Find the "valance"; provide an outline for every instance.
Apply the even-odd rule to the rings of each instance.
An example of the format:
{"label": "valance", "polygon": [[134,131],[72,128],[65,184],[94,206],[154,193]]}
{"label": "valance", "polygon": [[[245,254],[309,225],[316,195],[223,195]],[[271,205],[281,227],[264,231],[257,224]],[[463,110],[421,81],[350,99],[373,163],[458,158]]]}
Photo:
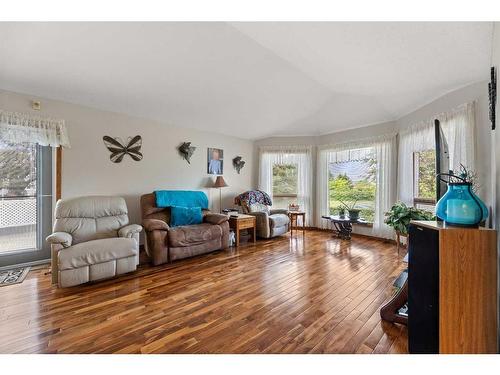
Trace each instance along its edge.
{"label": "valance", "polygon": [[36,143],[45,146],[49,146],[56,147],[60,146],[69,148],[70,145],[65,125],[64,120],[59,120],[48,118],[44,118],[28,114],[4,111],[0,109],[0,140],[10,143]]}
{"label": "valance", "polygon": [[360,139],[344,142],[327,144],[317,145],[319,151],[325,151],[323,150],[332,151],[339,151],[355,149],[360,149],[373,146],[376,144],[391,141],[396,137],[397,133],[394,132]]}

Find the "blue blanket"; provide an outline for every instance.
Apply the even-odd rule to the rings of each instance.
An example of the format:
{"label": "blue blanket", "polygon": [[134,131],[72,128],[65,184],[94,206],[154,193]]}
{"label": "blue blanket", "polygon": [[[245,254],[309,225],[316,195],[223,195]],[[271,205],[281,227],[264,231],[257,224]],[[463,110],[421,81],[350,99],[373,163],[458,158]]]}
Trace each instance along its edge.
{"label": "blue blanket", "polygon": [[201,224],[203,219],[202,211],[200,207],[187,208],[187,207],[172,206],[171,209],[170,225],[173,227],[178,226],[188,225]]}
{"label": "blue blanket", "polygon": [[160,190],[154,192],[156,200],[156,206],[160,208],[175,206],[186,207],[190,208],[195,207],[199,207],[202,209],[208,209],[208,199],[205,193],[201,191],[194,191],[172,190]]}

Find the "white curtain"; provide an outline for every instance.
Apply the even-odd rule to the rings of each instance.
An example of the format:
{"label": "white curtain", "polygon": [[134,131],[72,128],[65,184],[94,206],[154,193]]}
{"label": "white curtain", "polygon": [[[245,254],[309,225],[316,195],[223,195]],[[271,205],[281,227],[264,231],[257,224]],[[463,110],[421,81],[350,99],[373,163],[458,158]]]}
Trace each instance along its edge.
{"label": "white curtain", "polygon": [[376,159],[376,198],[374,222],[371,233],[375,236],[385,238],[393,238],[393,231],[384,222],[385,217],[384,215],[391,207],[395,200],[396,155],[396,134],[389,134],[381,136],[342,144],[320,146],[318,149],[318,177],[317,182],[318,212],[316,224],[319,227],[326,228],[328,224],[326,220],[322,219],[322,216],[329,215],[329,186],[328,188],[329,174],[328,165],[332,162],[355,160],[360,160],[373,155]]}
{"label": "white curtain", "polygon": [[312,146],[261,146],[259,149],[259,189],[265,191],[272,197],[273,193],[273,166],[283,164],[293,164],[297,166],[298,183],[297,202],[302,210],[305,212],[306,226],[312,225]]}
{"label": "white curtain", "polygon": [[435,149],[434,124],[434,118],[439,120],[449,148],[450,165],[450,169],[457,170],[461,164],[475,171],[475,102],[470,102],[462,105],[447,113],[440,114],[432,118],[414,125],[400,133],[399,146],[398,179],[398,199],[403,202],[409,205],[413,205],[414,187],[413,154],[416,152]]}
{"label": "white curtain", "polygon": [[0,140],[9,143],[37,143],[43,146],[49,146],[56,147],[61,146],[66,147],[70,147],[64,120],[57,120],[19,113],[0,110]]}
{"label": "white curtain", "polygon": [[396,194],[396,188],[395,184],[397,172],[396,166],[397,162],[396,153],[397,153],[396,140],[395,134],[382,141],[376,143],[375,147],[377,166],[376,181],[377,179],[375,217],[372,230],[372,235],[379,237],[392,239],[394,236],[394,232],[392,228],[385,224],[385,214],[392,206],[395,202]]}

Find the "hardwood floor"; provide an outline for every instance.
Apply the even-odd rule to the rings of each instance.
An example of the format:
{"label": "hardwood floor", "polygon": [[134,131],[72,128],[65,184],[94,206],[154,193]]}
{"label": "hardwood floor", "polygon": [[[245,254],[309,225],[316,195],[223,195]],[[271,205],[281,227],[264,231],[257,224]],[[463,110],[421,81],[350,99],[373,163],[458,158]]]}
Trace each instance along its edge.
{"label": "hardwood floor", "polygon": [[0,288],[0,353],[338,353],[407,353],[407,327],[381,322],[378,309],[390,295],[393,281],[404,266],[397,254],[395,245],[363,237],[353,237],[352,242],[334,240],[328,232],[307,231],[303,238],[301,234],[244,245],[235,250],[222,251],[163,266],[153,267],[146,264],[135,273],[115,279],[74,288],[60,289],[51,286],[47,268],[31,271],[24,283]]}

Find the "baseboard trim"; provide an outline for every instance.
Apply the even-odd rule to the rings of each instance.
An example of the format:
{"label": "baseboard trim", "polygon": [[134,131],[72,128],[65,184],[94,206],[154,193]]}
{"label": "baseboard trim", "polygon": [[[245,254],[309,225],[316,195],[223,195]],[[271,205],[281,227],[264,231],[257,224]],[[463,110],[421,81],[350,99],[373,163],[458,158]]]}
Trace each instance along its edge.
{"label": "baseboard trim", "polygon": [[8,269],[25,267],[30,266],[34,266],[46,264],[50,264],[51,260],[50,259],[46,259],[44,260],[40,260],[29,262],[16,264],[14,265],[4,266],[0,267],[0,270],[4,270]]}
{"label": "baseboard trim", "polygon": [[[365,234],[356,233],[352,232],[350,236],[357,237],[361,237],[373,239],[389,243],[397,244],[396,240],[383,238]],[[306,227],[306,230],[311,230],[327,232],[332,232],[332,229],[316,227]]]}

